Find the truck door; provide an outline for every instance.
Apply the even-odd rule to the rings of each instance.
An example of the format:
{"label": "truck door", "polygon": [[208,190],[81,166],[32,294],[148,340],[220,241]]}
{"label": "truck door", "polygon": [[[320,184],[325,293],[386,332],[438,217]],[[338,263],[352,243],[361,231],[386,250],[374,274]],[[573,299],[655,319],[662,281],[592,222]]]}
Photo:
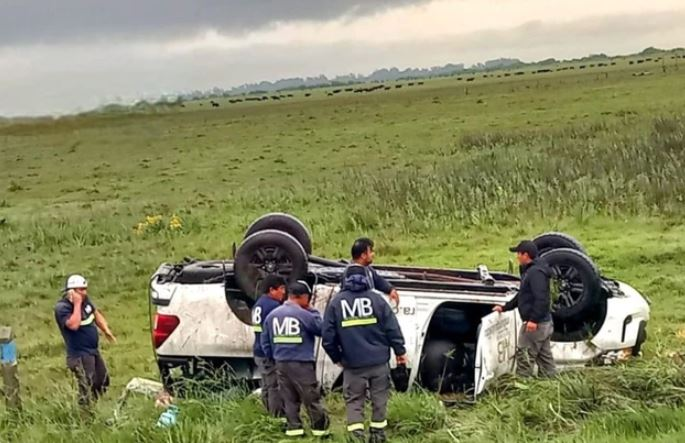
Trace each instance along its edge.
{"label": "truck door", "polygon": [[491,313],[482,318],[479,328],[475,362],[475,374],[474,399],[484,390],[488,383],[503,374],[508,373],[513,373],[515,365],[515,353],[520,321],[518,312],[515,310],[502,313]]}

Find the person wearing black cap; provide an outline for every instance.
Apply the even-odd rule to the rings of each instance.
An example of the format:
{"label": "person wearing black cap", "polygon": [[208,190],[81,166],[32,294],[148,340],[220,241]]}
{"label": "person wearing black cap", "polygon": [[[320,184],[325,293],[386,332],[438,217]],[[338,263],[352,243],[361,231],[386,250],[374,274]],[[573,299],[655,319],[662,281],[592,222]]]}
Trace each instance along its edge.
{"label": "person wearing black cap", "polygon": [[271,312],[283,303],[286,292],[286,282],[284,278],[273,274],[268,276],[261,282],[264,293],[257,301],[251,310],[253,328],[255,337],[253,347],[253,354],[256,365],[261,375],[261,397],[264,407],[273,416],[279,418],[283,416],[283,404],[278,386],[277,374],[275,363],[271,360],[266,358],[261,346],[260,336],[266,319]]}
{"label": "person wearing black cap", "polygon": [[302,280],[290,285],[288,289],[288,299],[283,305],[275,309],[267,316],[260,338],[262,349],[266,357],[275,361],[278,377],[278,385],[283,401],[287,422],[286,437],[300,437],[304,435],[304,430],[300,416],[300,405],[304,404],[310,417],[312,434],[317,437],[324,437],[328,435],[329,419],[321,398],[321,389],[316,377],[315,337],[321,336],[321,315],[317,310],[309,305],[312,292],[308,284]]}
{"label": "person wearing black cap", "polygon": [[514,247],[510,248],[510,252],[516,252],[522,277],[518,294],[510,301],[503,306],[496,306],[492,309],[497,312],[503,312],[518,308],[523,324],[519,334],[517,354],[517,373],[522,376],[529,377],[533,375],[533,365],[537,363],[539,375],[548,377],[555,376],[556,370],[550,344],[553,328],[551,312],[550,284],[551,270],[547,264],[538,259],[538,249],[532,241],[524,240]]}
{"label": "person wearing black cap", "polygon": [[397,366],[406,365],[408,361],[406,354],[404,338],[397,319],[391,307],[378,291],[373,290],[369,274],[363,266],[350,265],[344,275],[341,290],[330,302],[325,313],[322,332],[322,346],[333,362],[343,367],[343,393],[346,404],[347,416],[347,430],[354,441],[365,441],[364,408],[368,389],[372,406],[369,442],[381,443],[386,441],[385,430],[387,426],[386,413],[390,390],[390,375],[389,362],[392,348],[395,354]]}

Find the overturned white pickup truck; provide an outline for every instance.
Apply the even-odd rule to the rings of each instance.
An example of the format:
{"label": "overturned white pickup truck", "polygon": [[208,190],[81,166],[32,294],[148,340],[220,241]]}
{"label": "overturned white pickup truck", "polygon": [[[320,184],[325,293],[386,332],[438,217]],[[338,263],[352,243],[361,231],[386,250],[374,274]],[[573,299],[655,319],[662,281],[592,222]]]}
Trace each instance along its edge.
{"label": "overturned white pickup truck", "polygon": [[[272,213],[259,218],[248,229],[232,260],[197,261],[188,259],[179,264],[161,264],[150,280],[150,300],[156,307],[152,336],[163,383],[171,390],[182,385],[182,380],[218,373],[254,386],[260,377],[252,360],[253,332],[251,326],[250,310],[256,299],[260,282],[267,274],[278,274],[290,280],[306,279],[314,289],[313,304],[323,313],[330,299],[337,293],[346,262],[313,257],[310,233],[300,221],[288,214]],[[507,303],[517,292],[519,277],[506,273],[489,272],[484,265],[472,270],[445,269],[379,265],[374,267],[400,292],[400,303],[396,311],[406,342],[410,363],[410,385],[417,383],[430,390],[445,392],[461,391],[477,396],[493,378],[514,371],[514,354],[521,321],[516,311],[501,314],[491,313],[493,305]],[[558,367],[582,366],[610,354],[638,355],[645,339],[649,310],[648,302],[630,285],[603,277],[577,241],[565,234],[547,233],[533,240],[554,272],[552,281],[554,332],[552,350]],[[324,388],[334,388],[341,384],[341,369],[331,362],[319,345],[317,349],[319,378]]]}

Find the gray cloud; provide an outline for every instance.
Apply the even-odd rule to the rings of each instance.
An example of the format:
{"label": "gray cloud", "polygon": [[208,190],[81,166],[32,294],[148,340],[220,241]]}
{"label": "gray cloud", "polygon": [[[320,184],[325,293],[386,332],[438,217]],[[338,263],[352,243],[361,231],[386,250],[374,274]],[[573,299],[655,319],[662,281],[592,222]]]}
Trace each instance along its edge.
{"label": "gray cloud", "polygon": [[0,116],[45,114],[70,112],[91,108],[119,98],[126,100],[188,90],[235,86],[242,83],[296,76],[330,75],[351,73],[368,73],[380,67],[425,67],[453,62],[472,63],[500,57],[517,57],[530,61],[551,57],[570,58],[601,52],[616,54],[636,52],[650,46],[667,48],[681,45],[685,40],[685,9],[676,11],[589,17],[559,23],[531,22],[504,29],[484,29],[479,31],[370,44],[362,40],[350,40],[345,33],[339,41],[323,44],[313,41],[296,45],[259,43],[231,48],[216,48],[211,46],[191,51],[175,53],[164,50],[164,45],[111,42],[88,42],[0,49]]}
{"label": "gray cloud", "polygon": [[0,0],[0,46],[41,43],[48,44],[64,41],[87,41],[95,39],[135,39],[143,37],[178,37],[180,33],[191,33],[215,28],[225,34],[240,34],[279,21],[306,20],[327,20],[344,16],[357,17],[385,9],[423,2],[427,0],[195,0]]}

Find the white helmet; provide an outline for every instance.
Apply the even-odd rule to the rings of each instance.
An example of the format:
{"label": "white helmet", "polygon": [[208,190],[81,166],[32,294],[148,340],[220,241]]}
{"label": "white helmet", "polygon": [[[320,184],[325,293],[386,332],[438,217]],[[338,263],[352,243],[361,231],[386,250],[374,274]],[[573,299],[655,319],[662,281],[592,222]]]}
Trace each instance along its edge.
{"label": "white helmet", "polygon": [[88,282],[83,276],[75,274],[68,277],[65,288],[65,290],[77,289],[84,288],[88,288]]}

